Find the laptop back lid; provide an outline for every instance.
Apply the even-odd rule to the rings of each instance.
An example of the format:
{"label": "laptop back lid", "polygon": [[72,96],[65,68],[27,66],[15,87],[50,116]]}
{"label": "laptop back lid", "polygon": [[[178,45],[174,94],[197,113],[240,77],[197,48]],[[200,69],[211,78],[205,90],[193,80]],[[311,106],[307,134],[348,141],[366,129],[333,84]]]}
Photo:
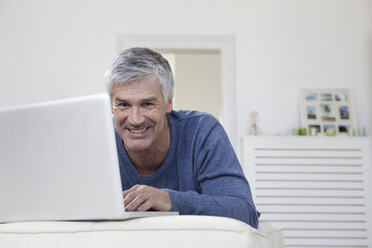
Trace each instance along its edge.
{"label": "laptop back lid", "polygon": [[124,211],[113,122],[109,97],[105,94],[69,99],[4,109],[0,110],[0,222],[53,220],[117,219],[123,216]]}

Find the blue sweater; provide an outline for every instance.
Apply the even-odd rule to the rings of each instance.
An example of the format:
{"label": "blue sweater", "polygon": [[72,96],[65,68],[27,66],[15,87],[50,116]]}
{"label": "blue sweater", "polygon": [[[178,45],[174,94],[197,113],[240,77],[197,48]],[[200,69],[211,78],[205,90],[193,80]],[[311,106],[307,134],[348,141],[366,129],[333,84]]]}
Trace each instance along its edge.
{"label": "blue sweater", "polygon": [[185,215],[205,215],[230,217],[243,221],[256,228],[258,224],[257,213],[252,198],[250,188],[228,138],[221,124],[211,115],[204,113],[192,111],[173,111],[167,116],[170,129],[170,148],[163,164],[157,171],[149,175],[141,175],[136,171],[125,150],[120,136],[116,131],[116,137],[122,185],[122,189],[126,190],[137,184],[147,185],[166,190],[169,194],[171,200],[172,210]]}

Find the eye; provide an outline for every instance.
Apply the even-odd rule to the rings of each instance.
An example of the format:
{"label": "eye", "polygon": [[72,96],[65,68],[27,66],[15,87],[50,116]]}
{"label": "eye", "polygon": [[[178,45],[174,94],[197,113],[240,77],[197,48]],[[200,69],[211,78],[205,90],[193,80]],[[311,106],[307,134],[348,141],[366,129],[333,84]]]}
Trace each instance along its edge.
{"label": "eye", "polygon": [[116,104],[116,108],[120,108],[121,109],[125,108],[129,106],[127,103],[121,102],[123,103],[120,103]]}
{"label": "eye", "polygon": [[150,107],[154,106],[154,103],[150,102],[147,102],[143,103],[143,106],[146,107]]}

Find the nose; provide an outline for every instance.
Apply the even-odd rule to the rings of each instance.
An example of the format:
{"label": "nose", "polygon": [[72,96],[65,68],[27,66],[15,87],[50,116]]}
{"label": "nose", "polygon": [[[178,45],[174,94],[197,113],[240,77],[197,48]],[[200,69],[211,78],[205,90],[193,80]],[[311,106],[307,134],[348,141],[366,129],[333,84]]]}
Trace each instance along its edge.
{"label": "nose", "polygon": [[139,126],[143,123],[145,119],[141,112],[139,107],[133,107],[128,116],[128,119],[127,119],[130,125],[135,126],[133,127]]}

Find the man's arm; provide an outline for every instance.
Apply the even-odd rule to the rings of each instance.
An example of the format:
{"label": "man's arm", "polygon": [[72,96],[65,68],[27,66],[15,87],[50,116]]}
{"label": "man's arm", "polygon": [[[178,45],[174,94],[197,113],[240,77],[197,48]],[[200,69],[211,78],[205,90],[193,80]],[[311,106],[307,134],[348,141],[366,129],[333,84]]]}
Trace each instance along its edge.
{"label": "man's arm", "polygon": [[196,192],[182,192],[171,190],[167,190],[170,196],[172,204],[171,210],[180,212],[180,214],[191,215],[204,215],[221,216],[228,217],[240,220],[250,225],[255,228],[259,227],[258,226],[258,218],[256,210],[252,202],[247,201],[246,197],[239,197],[235,195],[218,195],[200,194]]}
{"label": "man's arm", "polygon": [[194,145],[193,162],[194,179],[198,187],[198,191],[182,192],[167,189],[172,203],[172,210],[180,212],[180,214],[205,215],[223,216],[237,219],[245,222],[256,228],[258,225],[258,218],[248,182],[243,173],[242,169],[229,140],[221,124],[216,121],[207,118],[202,121],[203,125],[200,125],[200,129],[195,136],[197,138]]}

